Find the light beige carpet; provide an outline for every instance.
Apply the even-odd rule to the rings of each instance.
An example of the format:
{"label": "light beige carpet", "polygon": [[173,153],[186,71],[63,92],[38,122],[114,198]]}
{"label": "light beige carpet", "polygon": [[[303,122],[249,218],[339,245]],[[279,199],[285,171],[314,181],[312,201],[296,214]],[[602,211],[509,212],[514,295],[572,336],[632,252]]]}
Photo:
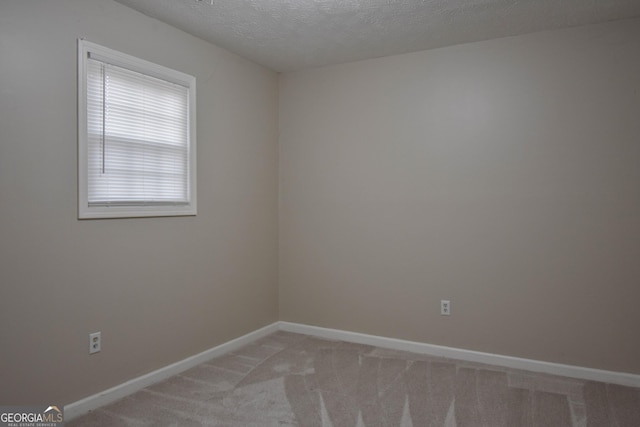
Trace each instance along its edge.
{"label": "light beige carpet", "polygon": [[383,349],[359,344],[325,340],[298,334],[277,332],[235,352],[210,361],[68,423],[68,427],[83,426],[294,426],[340,427],[383,426],[454,426],[515,427],[519,426],[640,427],[640,389],[552,376]]}

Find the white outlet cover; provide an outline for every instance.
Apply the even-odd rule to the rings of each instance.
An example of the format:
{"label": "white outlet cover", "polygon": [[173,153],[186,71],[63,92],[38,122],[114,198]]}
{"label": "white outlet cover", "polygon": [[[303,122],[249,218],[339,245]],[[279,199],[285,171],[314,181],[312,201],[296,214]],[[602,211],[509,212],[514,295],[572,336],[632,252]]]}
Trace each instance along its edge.
{"label": "white outlet cover", "polygon": [[95,333],[91,333],[89,336],[89,354],[93,354],[101,351],[101,332],[97,332]]}
{"label": "white outlet cover", "polygon": [[451,315],[451,304],[449,300],[441,300],[441,315],[445,315],[447,316]]}

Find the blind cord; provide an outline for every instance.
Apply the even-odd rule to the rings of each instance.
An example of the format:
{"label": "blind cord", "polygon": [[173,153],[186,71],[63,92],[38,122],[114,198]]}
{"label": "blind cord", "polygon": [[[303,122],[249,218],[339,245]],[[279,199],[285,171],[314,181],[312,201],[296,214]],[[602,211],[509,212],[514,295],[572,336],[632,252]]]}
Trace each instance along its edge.
{"label": "blind cord", "polygon": [[106,144],[106,79],[105,64],[103,63],[101,64],[102,80],[102,174],[105,175],[105,166]]}

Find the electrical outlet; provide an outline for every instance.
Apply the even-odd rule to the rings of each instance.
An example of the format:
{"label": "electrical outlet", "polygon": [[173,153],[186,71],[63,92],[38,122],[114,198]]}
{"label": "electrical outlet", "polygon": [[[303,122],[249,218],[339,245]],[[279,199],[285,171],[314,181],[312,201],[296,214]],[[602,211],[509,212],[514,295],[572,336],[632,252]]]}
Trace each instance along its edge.
{"label": "electrical outlet", "polygon": [[91,333],[89,336],[89,354],[93,354],[101,351],[101,332],[94,332],[96,333]]}
{"label": "electrical outlet", "polygon": [[451,304],[449,300],[441,300],[441,315],[443,315],[447,316],[451,315]]}

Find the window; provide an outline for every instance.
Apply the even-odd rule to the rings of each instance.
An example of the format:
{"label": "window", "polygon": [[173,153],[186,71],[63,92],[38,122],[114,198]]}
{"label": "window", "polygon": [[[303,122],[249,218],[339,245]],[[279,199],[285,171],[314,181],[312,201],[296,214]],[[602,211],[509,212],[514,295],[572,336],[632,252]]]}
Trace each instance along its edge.
{"label": "window", "polygon": [[99,218],[196,215],[195,77],[79,39],[78,81],[79,120],[78,178],[79,182],[79,218]]}

